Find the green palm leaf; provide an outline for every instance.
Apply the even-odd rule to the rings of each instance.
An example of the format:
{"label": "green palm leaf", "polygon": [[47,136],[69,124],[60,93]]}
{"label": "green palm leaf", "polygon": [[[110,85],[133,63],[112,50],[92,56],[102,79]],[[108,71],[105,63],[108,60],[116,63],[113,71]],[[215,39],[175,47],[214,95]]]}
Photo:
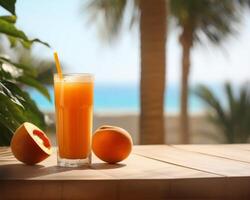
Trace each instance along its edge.
{"label": "green palm leaf", "polygon": [[16,28],[15,25],[3,19],[0,19],[0,32],[5,34],[9,36],[15,37],[21,39],[25,41],[28,41],[28,39],[24,32]]}
{"label": "green palm leaf", "polygon": [[1,57],[0,55],[0,61],[1,61],[10,65],[13,67],[15,67],[24,71],[25,73],[26,74],[32,77],[36,77],[37,75],[37,70],[32,66],[26,64],[13,62],[10,60],[4,57]]}
{"label": "green palm leaf", "polygon": [[227,101],[227,105],[223,105],[222,101],[217,98],[209,88],[203,85],[198,86],[195,91],[196,95],[207,105],[208,110],[211,113],[207,116],[211,119],[210,121],[214,123],[221,131],[225,136],[227,138],[227,142],[232,143],[242,143],[247,142],[250,135],[250,92],[247,86],[241,87],[239,94],[234,94],[232,86],[227,82],[224,87],[225,95]]}
{"label": "green palm leaf", "polygon": [[89,21],[92,25],[92,22],[98,22],[100,30],[101,36],[108,41],[111,41],[115,39],[119,34],[121,30],[121,28],[124,23],[125,9],[129,2],[130,3],[132,4],[132,8],[130,13],[126,16],[128,19],[130,29],[131,28],[139,18],[139,13],[138,9],[139,5],[139,0],[127,1],[129,0],[90,0],[86,7],[85,6],[85,11],[87,11],[89,15]]}
{"label": "green palm leaf", "polygon": [[14,96],[21,102],[23,110],[23,113],[27,120],[34,123],[35,124],[39,127],[43,129],[45,128],[45,124],[43,114],[38,108],[35,102],[31,98],[29,94],[25,91],[19,88],[15,83],[9,81],[6,81],[5,83],[4,81],[4,85],[9,88]]}
{"label": "green palm leaf", "polygon": [[36,81],[36,79],[30,77],[25,75],[23,75],[19,77],[18,76],[17,81],[18,81],[25,84],[26,85],[32,87],[36,89],[50,101],[51,100],[50,95],[46,87],[43,86],[40,82]]}
{"label": "green palm leaf", "polygon": [[16,0],[0,0],[0,6],[2,7],[14,15],[15,15],[15,6]]}
{"label": "green palm leaf", "polygon": [[[21,124],[26,121],[33,123],[44,130],[46,126],[43,113],[39,110],[35,102],[31,98],[28,93],[24,90],[26,86],[34,88],[44,95],[47,99],[51,100],[49,94],[46,88],[36,79],[38,76],[38,68],[34,67],[33,63],[30,62],[24,63],[17,59],[15,63],[11,59],[7,59],[3,57],[0,57],[0,131],[0,145],[9,145],[13,134],[17,127]],[[11,47],[17,47],[18,50],[18,43],[22,43],[22,46],[29,49],[34,42],[42,43],[43,45],[50,46],[46,43],[36,38],[34,39],[29,39],[24,32],[18,29],[15,25],[17,17],[15,15],[15,0],[0,0],[0,6],[12,13],[14,15],[4,16],[0,16],[0,34],[5,35],[9,40]],[[25,50],[22,48],[22,52]]]}
{"label": "green palm leaf", "polygon": [[6,16],[0,16],[0,19],[5,20],[5,21],[13,24],[16,23],[17,17],[14,15],[8,15]]}

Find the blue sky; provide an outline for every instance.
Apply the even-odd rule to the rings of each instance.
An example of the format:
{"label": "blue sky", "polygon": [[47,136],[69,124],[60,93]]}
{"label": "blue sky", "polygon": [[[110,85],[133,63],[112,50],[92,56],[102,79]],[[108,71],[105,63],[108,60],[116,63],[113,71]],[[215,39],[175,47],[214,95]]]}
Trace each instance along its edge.
{"label": "blue sky", "polygon": [[[76,0],[67,1],[65,0],[47,0],[25,1],[17,0],[17,11],[18,21],[17,26],[24,30],[30,37],[37,37],[47,42],[52,46],[51,50],[36,44],[34,49],[34,53],[42,57],[48,57],[52,58],[53,49],[58,50],[61,61],[68,67],[65,72],[90,72],[95,74],[96,82],[135,83],[139,83],[139,78],[140,68],[138,31],[136,28],[131,31],[125,31],[114,44],[108,45],[101,40],[97,32],[96,26],[87,23],[87,16],[82,9],[84,1]],[[241,83],[250,79],[250,15],[244,15],[244,19],[242,24],[238,29],[240,33],[237,37],[225,41],[222,48],[216,48],[211,45],[202,46],[198,46],[193,50],[192,61],[191,82],[213,83],[222,82],[229,80],[235,83]],[[181,50],[177,40],[178,30],[171,30],[169,35],[167,47],[168,49],[168,60],[167,79],[170,84],[179,82],[180,76]]]}

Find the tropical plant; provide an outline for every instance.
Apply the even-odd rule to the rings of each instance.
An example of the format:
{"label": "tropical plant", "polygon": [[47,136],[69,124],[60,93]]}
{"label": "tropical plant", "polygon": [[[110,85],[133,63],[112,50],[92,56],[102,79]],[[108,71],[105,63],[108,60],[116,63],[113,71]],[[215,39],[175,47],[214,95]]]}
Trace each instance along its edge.
{"label": "tropical plant", "polygon": [[237,9],[239,8],[239,1],[242,5],[246,3],[246,0],[233,1],[223,0],[218,1],[210,0],[172,0],[170,6],[171,14],[176,23],[177,26],[181,28],[181,31],[179,37],[179,41],[182,47],[182,64],[181,87],[181,107],[180,120],[181,142],[184,143],[189,143],[189,134],[188,111],[188,94],[189,76],[191,64],[190,57],[192,48],[197,44],[203,44],[209,41],[216,45],[220,45],[222,41],[224,41],[229,36],[236,33],[236,25],[239,21],[239,13]]}
{"label": "tropical plant", "polygon": [[105,30],[102,29],[102,33],[106,33],[109,38],[114,39],[119,34],[124,21],[123,19],[125,15],[125,9],[129,4],[132,9],[129,25],[139,21],[140,33],[140,52],[141,62],[140,97],[140,108],[141,112],[140,117],[140,144],[159,143],[164,143],[164,100],[166,65],[166,47],[165,49],[167,34],[167,0],[157,0],[153,1],[149,0],[136,0],[132,1],[126,0],[91,0],[87,7],[88,12],[91,16],[92,21],[101,22],[105,23],[101,27],[105,27]]}
{"label": "tropical plant", "polygon": [[[29,121],[44,129],[45,125],[43,113],[40,111],[35,103],[30,97],[27,91],[22,88],[26,87],[30,87],[34,88],[44,95],[49,101],[50,97],[47,90],[40,82],[36,80],[37,74],[37,70],[31,66],[18,63],[10,59],[5,55],[1,55],[0,58],[0,131],[0,145],[9,145],[13,134],[15,130],[21,123],[25,121]],[[5,9],[11,13],[11,15],[5,16],[0,16],[0,34],[8,38],[10,43],[13,47],[19,44],[26,48],[30,48],[34,42],[42,43],[48,46],[48,44],[43,42],[38,39],[29,39],[24,32],[16,28],[15,24],[17,18],[15,14],[15,5],[16,1],[12,0],[6,1],[0,0],[0,6]]]}
{"label": "tropical plant", "polygon": [[41,58],[35,55],[33,55],[31,47],[30,49],[24,48],[21,46],[13,48],[12,47],[13,53],[13,58],[17,63],[28,66],[32,66],[36,72],[36,80],[41,83],[45,85],[52,85],[53,83],[53,74],[56,73],[56,69],[54,61],[52,60]]}
{"label": "tropical plant", "polygon": [[224,87],[225,99],[218,97],[214,94],[212,90],[207,87],[203,85],[198,86],[195,92],[208,107],[208,118],[224,135],[228,143],[245,143],[249,139],[250,133],[250,89],[249,84],[241,87],[238,91],[238,88],[236,94],[231,85],[232,84],[226,83]]}

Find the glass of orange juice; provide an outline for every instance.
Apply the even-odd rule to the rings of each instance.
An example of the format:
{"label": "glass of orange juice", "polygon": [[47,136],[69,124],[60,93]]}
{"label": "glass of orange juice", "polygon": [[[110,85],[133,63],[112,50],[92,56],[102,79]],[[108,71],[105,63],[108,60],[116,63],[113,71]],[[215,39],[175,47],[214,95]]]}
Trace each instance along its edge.
{"label": "glass of orange juice", "polygon": [[57,160],[58,166],[71,167],[78,167],[83,165],[87,165],[91,163],[91,139],[93,115],[93,103],[94,83],[94,79],[93,75],[89,74],[64,74],[62,78],[55,73],[54,78],[55,109],[56,111],[56,130],[58,149]]}

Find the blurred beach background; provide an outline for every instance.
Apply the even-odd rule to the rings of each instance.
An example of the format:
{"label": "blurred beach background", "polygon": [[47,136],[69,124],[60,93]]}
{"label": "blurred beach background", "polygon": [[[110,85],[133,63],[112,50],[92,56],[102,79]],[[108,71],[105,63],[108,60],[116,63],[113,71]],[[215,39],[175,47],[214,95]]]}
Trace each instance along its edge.
{"label": "blurred beach background", "polygon": [[[139,143],[140,86],[140,50],[139,29],[135,27],[128,29],[122,25],[119,36],[114,41],[108,42],[104,40],[107,33],[99,31],[97,26],[89,19],[89,14],[86,9],[87,1],[73,0],[69,1],[63,0],[39,0],[35,1],[17,1],[16,8],[18,19],[16,26],[25,31],[29,36],[38,38],[49,43],[52,49],[39,45],[32,45],[32,55],[48,61],[53,59],[53,49],[58,52],[63,68],[64,73],[93,73],[95,77],[94,112],[94,129],[103,124],[108,124],[120,126],[126,129],[132,134],[135,144]],[[190,78],[189,101],[188,105],[190,116],[190,143],[223,143],[227,141],[216,127],[208,121],[206,116],[207,108],[203,101],[195,95],[194,90],[198,84],[205,84],[215,93],[222,102],[226,101],[223,92],[223,84],[229,81],[237,92],[241,85],[248,84],[250,76],[250,12],[243,12],[242,21],[237,27],[238,35],[227,38],[219,47],[208,42],[202,45],[198,45],[193,48],[191,57],[192,63],[192,68],[190,72]],[[169,144],[180,143],[180,130],[179,126],[180,98],[181,60],[181,48],[178,36],[181,30],[170,23],[168,27],[167,53],[166,88],[164,103],[166,123],[165,127],[167,134],[164,141]],[[38,106],[46,115],[46,121],[49,125],[51,137],[55,134],[54,121],[54,102],[53,85],[48,85],[47,87],[52,98],[50,102],[34,89],[27,90]],[[126,17],[130,11],[128,7],[125,11],[125,25]],[[5,38],[2,43],[6,43]]]}

